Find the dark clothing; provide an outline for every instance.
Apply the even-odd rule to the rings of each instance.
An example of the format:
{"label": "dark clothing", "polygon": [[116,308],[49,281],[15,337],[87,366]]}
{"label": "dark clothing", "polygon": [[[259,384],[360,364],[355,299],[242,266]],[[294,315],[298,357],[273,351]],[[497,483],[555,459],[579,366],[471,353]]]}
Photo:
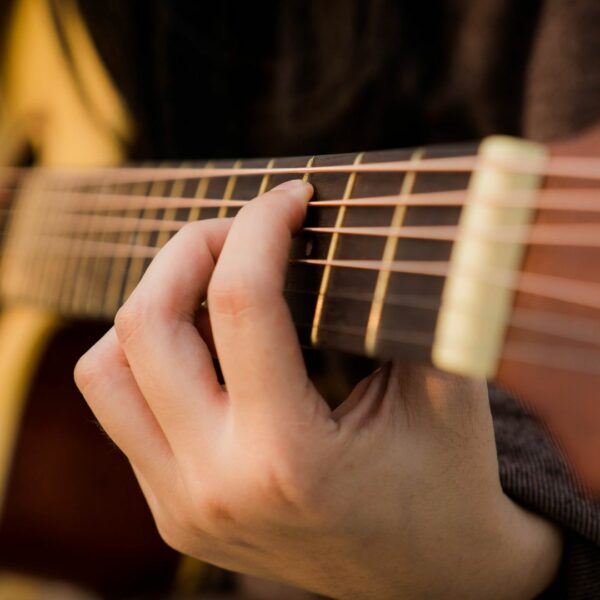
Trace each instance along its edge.
{"label": "dark clothing", "polygon": [[[79,0],[95,38],[138,123],[140,135],[131,154],[137,158],[258,157],[286,154],[345,152],[477,139],[494,132],[528,136],[542,141],[567,136],[595,123],[600,118],[600,2],[598,0],[433,0],[429,2],[371,1],[337,2],[340,12],[353,5],[356,43],[349,43],[332,19],[329,47],[311,29],[308,15],[320,3]],[[558,452],[539,424],[502,392],[491,393],[503,489],[519,503],[559,523],[565,529],[565,557],[559,578],[545,597],[600,598],[600,505],[584,497],[571,480]],[[373,2],[381,11],[367,19],[366,4]]]}
{"label": "dark clothing", "polygon": [[565,534],[564,558],[559,577],[542,598],[600,598],[600,503],[592,501],[578,489],[552,441],[537,421],[525,413],[515,400],[499,390],[491,390],[491,404],[495,430],[501,480],[505,492],[520,504],[536,513],[545,515],[563,527]]}

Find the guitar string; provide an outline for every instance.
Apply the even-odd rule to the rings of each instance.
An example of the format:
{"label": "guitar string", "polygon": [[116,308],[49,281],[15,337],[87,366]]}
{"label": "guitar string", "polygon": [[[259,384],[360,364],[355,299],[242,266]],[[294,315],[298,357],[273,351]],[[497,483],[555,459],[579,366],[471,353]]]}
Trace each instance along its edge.
{"label": "guitar string", "polygon": [[[132,256],[143,256],[148,257],[154,254],[154,252],[140,249],[135,250],[125,247],[112,246],[108,243],[101,246],[96,245],[88,249],[95,252],[94,248],[98,249],[100,246],[105,251],[104,254],[107,255],[106,250],[111,248],[116,251],[119,256],[127,255]],[[368,231],[362,230],[357,230],[351,231],[347,227],[343,233],[352,234],[379,235],[383,234],[387,236],[393,234],[389,229],[379,228],[372,228]],[[160,227],[180,227],[183,222],[178,221],[174,223],[152,223],[153,226]],[[356,260],[353,264],[347,261],[345,264],[339,263],[334,266],[352,266],[355,268],[365,268],[364,260],[360,265]],[[440,229],[434,229],[430,228],[427,232],[421,229],[421,234],[429,234],[429,236],[440,237]],[[581,227],[579,224],[575,230],[573,226],[566,232],[571,234],[571,237],[581,234]],[[553,225],[551,226],[544,226],[547,228],[541,233],[556,233],[556,228],[562,226]],[[84,215],[80,217],[85,220],[87,226],[89,226],[89,220],[98,216],[96,215]],[[320,228],[324,232],[332,233],[333,229]],[[109,219],[105,215],[101,220],[105,225]],[[446,229],[445,234],[446,238],[450,237],[448,229]],[[126,219],[123,217],[114,217],[112,221],[114,224],[114,219]],[[413,229],[412,232],[414,236],[420,233]],[[397,233],[409,234],[409,232],[405,230]],[[94,194],[95,200],[98,200],[98,194]],[[317,228],[312,228],[313,232],[320,230]],[[106,231],[105,226],[101,231]],[[513,241],[523,241],[521,240],[510,240]],[[376,264],[374,268],[378,268]],[[405,235],[401,237],[407,237]]]}
{"label": "guitar string", "polygon": [[310,233],[323,234],[336,234],[357,237],[380,237],[402,239],[411,239],[452,242],[472,239],[497,243],[510,244],[524,243],[531,245],[582,247],[600,247],[600,223],[586,224],[537,224],[529,226],[495,226],[493,230],[471,229],[465,233],[460,226],[435,225],[431,226],[424,225],[391,227],[382,226],[378,227],[305,227],[302,231]]}
{"label": "guitar string", "polygon": [[[467,197],[468,192],[464,191],[446,192],[431,194],[423,194],[423,198],[412,200],[410,205],[456,205],[467,204],[459,201]],[[313,207],[322,206],[326,203],[330,206],[357,206],[363,203],[370,205],[381,205],[389,203],[392,206],[398,206],[401,200],[392,196],[387,197],[373,197],[360,200],[344,201],[328,200],[330,201],[314,201],[308,204]],[[197,206],[198,204],[208,206],[212,205],[222,207],[227,205],[232,206],[239,206],[243,205],[245,201],[210,200],[192,201],[183,198],[171,199],[164,198],[169,201],[163,207],[177,208],[178,201],[187,206]],[[439,229],[430,231],[411,232],[406,230],[402,232],[405,236],[411,235],[415,237],[419,236],[422,239],[445,239],[449,241],[457,239],[456,232],[444,231]],[[115,199],[125,200],[127,204],[127,208],[131,208],[136,199],[146,208],[154,200],[162,201],[162,198],[150,199],[143,196],[134,198],[126,195],[113,194],[108,199],[114,202]],[[582,232],[580,227],[576,230],[563,231],[560,233],[566,234],[568,239],[556,241],[554,243],[565,245],[572,245],[577,241],[580,245],[584,243],[580,236]],[[547,244],[554,240],[550,239],[557,231],[545,230],[546,236],[543,237],[544,232],[530,232],[527,240],[531,243],[543,243]],[[395,232],[381,228],[371,228],[370,230],[362,229],[364,230],[355,229],[354,231],[346,230],[342,233],[356,235],[385,235],[387,238]],[[178,223],[169,223],[163,222],[159,224],[154,223],[151,225],[159,231],[167,229],[175,230],[182,226]],[[132,227],[139,229],[148,227],[148,223],[141,219],[139,227],[130,221],[123,223],[119,231],[127,230]],[[93,199],[97,205],[100,198],[107,199],[97,192],[74,192],[73,196],[85,195],[89,195],[89,199]],[[592,208],[593,195],[593,191],[588,190],[584,190],[587,194],[584,205],[577,207],[587,209]],[[506,239],[502,241],[514,242],[517,243],[523,241],[523,235],[515,239]],[[112,219],[103,216],[102,223],[112,222],[114,227],[115,220],[120,217]],[[339,232],[333,229],[327,230],[321,229],[322,233],[328,233],[335,234]],[[86,225],[86,229],[92,216],[82,216]],[[574,202],[568,201],[569,206],[564,208],[567,210],[575,208]],[[584,245],[594,245],[595,240],[588,238]],[[558,199],[564,198],[567,193],[561,190]],[[536,240],[535,233],[542,233],[542,239]],[[534,205],[537,209],[542,202],[539,200]],[[446,159],[429,159],[435,162]],[[182,169],[178,169],[176,174],[180,175]],[[506,208],[506,204],[504,201],[501,208]],[[107,170],[102,168],[101,172],[105,174]],[[415,162],[413,161],[404,161],[405,164]],[[227,168],[226,171],[231,174],[231,169]],[[551,200],[557,200],[556,194]],[[106,228],[102,228],[102,232],[106,233]],[[515,194],[511,194],[511,199],[514,199]],[[203,170],[210,172],[211,168]],[[65,192],[52,192],[62,194]],[[313,228],[314,232],[320,231]],[[577,190],[580,194],[583,190]],[[120,167],[119,172],[124,169]],[[419,164],[425,161],[418,161]],[[556,203],[552,208],[556,208]],[[184,172],[188,169],[183,168]],[[377,166],[382,165],[379,162]],[[308,167],[310,170],[314,167]],[[405,205],[409,205],[407,201]],[[518,205],[522,203],[515,203]]]}
{"label": "guitar string", "polygon": [[[600,375],[600,351],[592,351],[566,346],[550,347],[546,344],[508,341],[503,351],[503,360],[529,363],[538,366],[573,371],[583,374],[596,376]],[[432,347],[433,335],[419,332],[394,331],[381,328],[379,340],[426,348]],[[333,325],[323,324],[322,331],[327,333],[340,334],[358,338],[361,343],[364,338],[364,330],[360,327]],[[298,329],[310,329],[312,324],[303,323],[295,324]],[[310,344],[302,344],[306,348],[311,348]],[[326,346],[326,338],[322,346]]]}
{"label": "guitar string", "polygon": [[[600,284],[596,283],[548,275],[518,271],[504,272],[488,269],[484,272],[479,270],[468,270],[462,269],[461,274],[485,284],[518,292],[595,309],[600,309]],[[405,273],[438,277],[452,276],[452,263],[448,261],[395,261],[389,264],[378,260],[364,260],[340,259],[328,260],[307,258],[305,259],[292,259],[292,263],[376,271],[385,268],[392,272]]]}
{"label": "guitar string", "polygon": [[48,181],[73,186],[92,185],[106,179],[109,175],[114,183],[134,183],[138,181],[189,179],[244,176],[326,174],[348,174],[354,172],[397,172],[402,173],[407,171],[434,172],[472,172],[478,163],[476,157],[455,157],[447,159],[439,158],[420,161],[398,161],[342,165],[283,167],[259,167],[255,168],[243,167],[162,167],[158,168],[141,166],[133,167],[124,166],[118,167],[86,168],[36,167],[31,169],[15,168],[0,168],[0,178],[14,178],[16,173],[25,174],[34,173]]}
{"label": "guitar string", "polygon": [[[422,225],[391,227],[382,225],[366,227],[359,226],[337,227],[313,226],[303,227],[299,233],[305,233],[362,237],[378,237],[452,242],[467,239],[474,239],[506,244],[526,243],[532,245],[583,247],[600,247],[600,223],[555,223],[551,224],[536,224],[529,226],[496,226],[492,229],[482,230],[471,229],[466,234],[459,225]],[[189,223],[183,220],[169,220],[121,216],[89,215],[81,216],[63,215],[55,222],[54,233],[73,234],[84,232],[88,235],[144,232],[148,233],[167,232],[177,232]]]}
{"label": "guitar string", "polygon": [[[95,248],[88,248],[88,252],[81,252],[77,254],[94,255],[99,257],[110,258],[128,256],[133,256],[137,258],[152,258],[157,254],[158,249],[150,246],[142,247],[123,244],[118,247],[120,252],[114,252],[115,244],[107,242],[98,242]],[[421,265],[427,265],[426,261],[407,261],[403,265],[393,264],[392,268],[396,268],[395,272],[443,276],[447,271],[446,266],[450,263],[434,263],[434,270],[430,269],[425,272]],[[73,253],[68,251],[71,247],[68,241],[63,240],[66,255],[73,259]],[[543,295],[542,293],[537,293],[535,289],[529,291],[522,289],[517,285],[514,291]],[[354,299],[368,301],[373,299],[366,293],[363,297],[354,295]],[[489,281],[490,285],[505,286],[501,281]],[[564,294],[556,299],[573,303],[571,299],[564,298]],[[290,264],[303,264],[303,260],[291,260]],[[590,331],[591,322],[586,322],[584,331]],[[515,272],[516,279],[528,273]],[[375,265],[361,265],[361,268],[374,268]],[[304,292],[318,295],[318,292],[311,292],[307,290]],[[298,289],[288,291],[300,293]],[[555,284],[555,277],[549,283]],[[551,292],[550,296],[557,296]],[[439,308],[438,305],[432,308]],[[390,300],[391,304],[395,302]]]}
{"label": "guitar string", "polygon": [[551,347],[537,343],[530,343],[510,341],[506,343],[503,352],[503,359],[511,361],[535,365],[552,369],[562,369],[586,375],[600,376],[600,353],[595,351],[591,352],[569,346],[563,347]]}
{"label": "guitar string", "polygon": [[[541,367],[556,368],[595,376],[600,375],[600,352],[592,351],[592,357],[589,349],[584,349],[570,345],[566,346],[551,347],[546,343],[533,343],[507,342],[503,356],[503,360],[531,363]],[[380,331],[380,340],[429,348],[434,340],[431,332],[411,332],[391,330],[383,326]],[[338,325],[331,325],[324,323],[321,331],[337,334],[347,335],[357,337],[362,341],[364,337],[364,329],[358,326]],[[297,329],[308,329],[312,328],[312,323],[294,322]],[[305,348],[313,347],[308,344],[302,344]],[[321,346],[327,346],[326,338]]]}
{"label": "guitar string", "polygon": [[[553,324],[554,332],[545,327],[543,319],[548,319],[548,313],[543,311],[538,311],[530,310],[526,312],[515,313],[515,318],[510,321],[509,325],[526,329],[535,330],[561,338],[565,339],[570,342],[579,342],[588,344],[597,345],[597,341],[584,334],[585,335],[574,336],[574,323],[579,324],[580,331],[584,331],[588,324],[587,320],[578,319],[574,322],[571,318],[563,317],[565,319],[564,328],[568,328],[572,331],[564,336],[564,331],[556,331],[555,323]],[[534,354],[536,364],[542,364],[545,362],[539,360],[540,353],[544,353],[547,348],[547,343],[545,344],[540,344]],[[561,365],[554,356],[553,361],[547,366],[561,366],[572,370],[572,367],[568,365]],[[399,339],[394,331],[389,333],[384,333],[391,341]],[[532,326],[531,319],[538,318],[538,326]],[[338,333],[344,333],[345,330],[337,328]],[[430,308],[432,300],[428,299],[429,305],[425,308]],[[579,371],[589,371],[589,370],[578,368]],[[571,351],[569,355],[572,359],[573,355]],[[572,346],[568,350],[573,351]],[[515,356],[515,360],[520,358]],[[531,362],[531,358],[527,361]],[[597,321],[595,325],[597,328]]]}
{"label": "guitar string", "polygon": [[[559,334],[563,337],[570,338],[580,341],[593,341],[593,335],[590,339],[588,333],[593,330],[594,322],[588,319],[582,322],[579,327],[578,334],[574,331],[565,333],[565,327],[564,326]],[[152,247],[141,248],[138,252],[138,247],[123,245],[118,253],[114,254],[106,253],[105,257],[110,258],[117,256],[130,256],[132,250],[135,257],[150,258],[154,256],[158,250]],[[332,292],[328,293],[328,297],[342,297],[355,300],[368,302],[372,301],[371,296],[366,293],[362,296],[355,294],[344,294]],[[556,330],[555,326],[559,315],[551,315],[555,324],[553,326],[550,319],[545,319],[542,326],[537,328],[542,331],[546,331],[551,328]],[[392,305],[411,306],[404,301],[397,301],[394,296],[390,296],[390,298],[386,298],[386,304]],[[425,305],[420,297],[421,303],[412,305],[416,308],[423,308],[433,310],[437,310],[440,305],[438,301],[433,307]],[[318,295],[318,292],[307,290],[291,289],[287,289],[283,291],[291,293],[300,293]],[[515,315],[515,321],[510,323],[516,326],[528,327],[523,318],[518,321]],[[575,327],[573,318],[570,318],[567,327],[571,328]],[[114,249],[114,244],[110,244],[110,248],[106,248],[104,243],[101,247],[105,247],[105,250]],[[536,316],[543,317],[542,313],[532,313],[530,317]],[[69,253],[71,258],[73,258],[72,253]],[[94,253],[92,250],[88,255]]]}
{"label": "guitar string", "polygon": [[[82,197],[94,202],[94,210],[98,213],[103,213],[108,210],[129,210],[133,208],[221,208],[225,207],[238,208],[244,206],[249,200],[194,199],[179,197],[172,198],[159,196],[155,197],[121,194],[101,194],[89,192],[70,192],[69,197],[74,201]],[[574,189],[572,190],[541,190],[533,202],[516,202],[519,192],[492,197],[487,201],[487,205],[505,209],[518,208],[528,206],[533,209],[539,209],[592,212],[600,210],[600,190],[590,190]],[[330,207],[379,207],[412,206],[416,207],[439,206],[459,207],[471,204],[468,200],[468,191],[455,191],[415,194],[413,199],[402,199],[395,195],[368,197],[349,200],[313,200],[308,203],[308,209]],[[73,213],[77,214],[84,213],[87,209],[78,205],[66,206],[63,210],[64,214]],[[15,216],[26,209],[12,209],[0,208],[0,214]],[[82,214],[81,218],[87,222],[94,215]],[[142,216],[138,222],[142,225],[149,220]],[[68,192],[49,192],[62,197]],[[121,205],[115,204],[115,200],[121,201]]]}
{"label": "guitar string", "polygon": [[[133,208],[152,208],[156,209],[179,208],[203,208],[240,207],[245,205],[249,200],[220,199],[159,196],[151,197],[140,195],[119,194],[106,192],[59,190],[47,190],[43,192],[45,196],[63,196],[66,192],[73,201],[73,205],[67,209],[73,212],[81,212],[87,210],[83,202],[99,201],[98,210],[127,210]],[[528,208],[575,212],[595,212],[600,210],[600,189],[564,188],[566,189],[538,190],[532,198],[531,191],[524,192],[497,193],[486,197],[486,204],[503,208]],[[408,198],[402,198],[397,194],[361,197],[349,199],[309,200],[308,207],[390,207],[405,206],[410,207],[463,206],[471,204],[468,190],[453,190],[444,192],[416,193]]]}
{"label": "guitar string", "polygon": [[[528,236],[524,237],[525,231],[515,238],[511,238],[508,231],[499,232],[496,240],[514,243],[524,242],[548,244],[598,246],[598,241],[593,234],[594,224],[579,224],[568,229],[564,224],[538,226],[535,231],[528,230]],[[229,200],[207,199],[199,200],[163,197],[151,198],[144,196],[129,196],[125,194],[114,194],[107,196],[110,204],[116,199],[124,201],[124,207],[130,208],[138,204],[146,208],[150,205],[174,208],[180,206],[221,207],[226,206],[239,207],[245,204],[247,200]],[[103,225],[99,228],[91,228],[92,232],[105,232],[108,224],[115,229],[115,233],[121,231],[154,229],[158,231],[169,230],[177,230],[185,221],[169,222],[161,221],[160,223],[143,218],[136,220],[126,217],[113,217],[82,214],[80,224],[87,230],[92,219],[97,218]],[[597,190],[576,190],[542,190],[539,195],[543,197],[534,204],[536,209],[544,205],[544,198],[551,201],[545,206],[570,210],[576,208],[590,210]],[[404,202],[409,206],[446,205],[451,206],[465,204],[459,201],[467,196],[467,191],[437,192],[417,195],[416,200]],[[309,208],[324,206],[337,206],[386,205],[395,206],[402,204],[397,195],[390,195],[345,201],[339,200],[313,201],[308,204]],[[425,239],[441,239],[452,241],[458,238],[458,230],[428,229],[422,228],[397,232],[401,236]],[[351,235],[370,235],[389,236],[395,233],[388,228],[380,227],[364,229],[356,228],[352,230],[348,228],[340,233]],[[95,200],[99,213],[104,208],[98,198],[107,199],[102,194],[87,192],[76,192],[72,195],[78,198],[80,193],[89,200]],[[338,233],[337,229],[311,228],[312,232],[331,233]],[[558,205],[556,201],[568,196],[567,206]],[[572,197],[585,200],[583,205],[577,205]],[[19,210],[1,209],[15,215]],[[566,239],[553,238],[557,233],[562,234]],[[506,201],[497,203],[503,208],[507,208]],[[524,203],[511,202],[516,208]],[[486,231],[486,238],[493,237]],[[587,235],[587,239],[581,238],[582,234]],[[510,194],[511,201],[516,194]],[[163,206],[162,199],[168,201]],[[64,193],[55,192],[63,197]]]}
{"label": "guitar string", "polygon": [[[600,350],[600,333],[599,329],[600,321],[588,318],[568,317],[563,314],[525,309],[516,307],[506,325],[512,328],[544,335],[551,340],[558,339],[574,344],[582,344],[588,346],[595,346]],[[419,302],[417,297],[411,301],[385,299],[385,307],[407,308],[435,312],[435,308]],[[348,294],[342,293],[326,293],[327,299],[351,299],[356,302],[363,302],[370,305],[373,300],[350,298]],[[284,295],[295,295],[300,294],[312,296],[316,296],[320,293],[309,290],[298,290],[289,288],[284,290]],[[453,312],[473,314],[471,307],[452,304]]]}
{"label": "guitar string", "polygon": [[[470,277],[485,284],[528,294],[595,309],[600,309],[600,284],[596,283],[548,275],[517,271],[503,272],[489,269],[484,272],[472,270],[465,274]],[[451,261],[395,261],[389,264],[379,260],[347,259],[325,259],[297,258],[288,261],[292,264],[303,264],[324,267],[364,270],[378,272],[384,269],[393,272],[438,277],[452,276]],[[134,246],[110,242],[88,240],[84,247],[76,252],[75,256],[88,256],[111,258],[124,256],[140,258],[152,258],[159,252],[158,248],[147,246]],[[53,248],[58,249],[62,246],[71,259],[73,258],[72,245],[73,238],[55,236],[48,234],[45,239],[53,241]],[[9,260],[14,253],[9,251]],[[43,250],[47,254],[47,246]],[[38,240],[45,236],[38,236]]]}
{"label": "guitar string", "polygon": [[[151,208],[155,209],[180,208],[240,208],[249,201],[232,199],[228,200],[204,198],[198,199],[183,197],[156,196],[152,197],[140,195],[102,193],[91,191],[44,190],[44,196],[63,197],[67,193],[73,205],[64,207],[64,212],[78,213],[90,210],[89,206],[81,206],[81,200],[94,203],[94,211],[101,212],[116,210],[129,210],[133,208]],[[486,205],[505,209],[526,208],[564,212],[600,212],[600,189],[575,189],[538,190],[532,198],[531,192],[516,192],[489,195],[486,199]],[[308,208],[347,207],[353,208],[370,207],[434,207],[438,206],[459,207],[472,204],[468,190],[453,190],[449,191],[413,194],[410,198],[402,198],[395,194],[350,199],[312,200],[308,202]],[[0,214],[15,214],[26,209],[0,208]]]}
{"label": "guitar string", "polygon": [[[575,342],[600,346],[600,321],[596,319],[570,315],[544,310],[514,307],[508,326],[541,333]],[[442,304],[441,300],[425,295],[418,295],[388,294],[385,299],[385,306],[401,308],[412,308],[432,312],[438,311]],[[367,292],[361,292],[333,289],[322,295],[328,299],[348,300],[370,305],[372,301],[372,294]],[[284,287],[283,293],[290,295],[300,295],[314,297],[321,295],[319,291],[296,288]],[[473,313],[472,307],[465,304],[452,303],[453,311]]]}
{"label": "guitar string", "polygon": [[[466,157],[431,158],[420,161],[408,160],[339,165],[288,167],[176,167],[116,167],[88,168],[36,167],[32,169],[14,167],[0,168],[0,177],[9,178],[33,171],[52,178],[69,177],[69,185],[91,185],[106,179],[109,174],[115,183],[133,183],[150,179],[154,181],[199,178],[270,175],[293,175],[338,173],[347,174],[351,173],[410,172],[474,172],[482,163],[478,156],[464,156]],[[600,159],[584,157],[551,157],[547,158],[544,165],[540,166],[537,161],[503,159],[495,160],[485,159],[485,164],[517,174],[596,180],[600,180]]]}
{"label": "guitar string", "polygon": [[[530,344],[523,344],[508,342],[503,353],[503,360],[534,364],[539,367],[556,368],[568,371],[574,371],[582,374],[595,376],[600,375],[600,353],[595,353],[591,358],[589,351],[582,351],[578,348],[570,346],[561,347],[557,349],[549,348],[547,344],[534,343]],[[380,331],[381,339],[401,344],[429,348],[433,340],[431,334],[425,334],[418,332],[400,332],[393,330],[389,330],[384,326]],[[359,327],[336,325],[330,325],[323,323],[322,330],[329,333],[347,335],[356,337],[362,341],[364,337],[364,330]],[[295,322],[296,329],[310,329],[313,323],[303,323]],[[311,344],[300,344],[306,348],[312,348]],[[327,347],[326,338],[321,346]]]}
{"label": "guitar string", "polygon": [[[240,207],[250,201],[232,198],[227,200],[204,198],[199,199],[177,196],[159,196],[151,197],[140,195],[101,193],[94,191],[69,191],[69,195],[74,199],[72,210],[77,211],[86,210],[86,204],[98,196],[103,210],[124,210],[132,207],[155,208]],[[310,200],[309,206],[321,207],[358,206],[370,206],[377,205],[384,206],[411,205],[416,206],[461,205],[466,203],[467,195],[466,189],[453,191],[416,194],[410,199],[402,199],[396,194],[376,196],[370,196],[348,200],[341,199],[321,200]],[[64,195],[67,191],[50,189],[43,194],[51,197]],[[516,202],[517,208],[525,204]]]}
{"label": "guitar string", "polygon": [[[378,200],[376,197],[363,200],[367,205],[375,205],[375,203],[379,202],[382,204],[390,203],[390,205],[397,205],[398,201],[392,197],[380,197]],[[585,206],[581,205],[576,206],[584,210],[588,210],[590,209],[595,210],[595,206],[592,205],[593,199],[592,194],[594,193],[588,191],[588,197],[583,199],[587,201]],[[325,203],[329,202],[329,204],[333,206],[337,205],[339,206],[342,202],[334,200],[332,201],[321,201]],[[558,205],[566,210],[573,210],[576,209],[572,206]],[[554,196],[554,200],[562,200],[567,193],[561,190],[562,195],[563,193],[563,198]],[[352,206],[356,206],[356,200],[347,202],[347,205]],[[171,203],[167,206],[174,208],[171,199],[167,200]],[[356,263],[353,265],[345,265],[355,268],[358,266]],[[181,172],[178,169],[177,174],[179,180]],[[212,174],[206,174],[207,177],[209,175],[214,176],[220,176],[214,173]],[[95,200],[98,200],[97,193],[90,194],[96,196]],[[249,171],[245,170],[242,174],[247,175]],[[539,203],[535,205],[534,204],[534,208],[539,208]],[[223,202],[221,201],[217,203],[221,206],[223,206]],[[362,263],[359,268],[363,268],[366,266]],[[568,173],[569,176],[573,176],[572,171]],[[227,175],[231,174],[230,170],[227,170]],[[577,190],[577,193],[581,194],[581,190]],[[450,202],[455,202],[455,200],[451,198]],[[347,172],[350,171],[346,168],[347,169],[343,172]],[[553,206],[557,207],[556,202]],[[316,202],[312,204],[316,206]],[[336,267],[341,265],[337,264]],[[379,168],[376,170],[380,170],[380,166]],[[461,204],[465,204],[464,202]]]}

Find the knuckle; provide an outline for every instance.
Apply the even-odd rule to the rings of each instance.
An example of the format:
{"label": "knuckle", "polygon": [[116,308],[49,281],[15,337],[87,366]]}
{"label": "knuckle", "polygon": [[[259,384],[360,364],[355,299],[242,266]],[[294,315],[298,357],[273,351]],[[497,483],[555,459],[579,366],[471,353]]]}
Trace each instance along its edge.
{"label": "knuckle", "polygon": [[283,189],[275,188],[270,190],[261,196],[257,198],[258,202],[263,205],[268,204],[273,204],[278,205],[287,200],[289,200],[290,194]]}
{"label": "knuckle", "polygon": [[155,521],[158,533],[164,542],[170,547],[179,552],[185,553],[187,549],[184,536],[183,537],[181,528],[177,526],[169,519],[158,517]]}
{"label": "knuckle", "polygon": [[226,528],[230,525],[234,524],[236,520],[234,516],[231,508],[227,502],[221,497],[217,496],[217,497],[204,499],[203,507],[207,520],[218,528]]}
{"label": "knuckle", "polygon": [[183,532],[193,532],[195,529],[193,522],[190,518],[189,511],[186,503],[169,499],[169,502],[162,502],[159,510],[153,510],[153,516],[159,534],[166,544],[182,552],[182,548],[184,537]]}
{"label": "knuckle", "polygon": [[306,465],[293,458],[280,456],[258,471],[259,475],[259,481],[258,486],[261,496],[285,510],[297,513],[314,513],[318,504],[319,488],[318,479]]}
{"label": "knuckle", "polygon": [[216,275],[212,280],[209,286],[208,293],[208,304],[210,310],[219,314],[237,319],[242,319],[245,317],[261,304],[262,293],[260,284],[246,275],[235,277],[228,277]]}
{"label": "knuckle", "polygon": [[287,195],[282,191],[272,190],[244,205],[238,212],[236,216],[236,220],[252,221],[265,219],[268,213],[268,221],[266,221],[270,229],[279,229],[284,223],[282,213],[289,203]]}
{"label": "knuckle", "polygon": [[205,535],[230,545],[242,546],[246,545],[242,532],[249,523],[247,514],[244,518],[239,518],[232,503],[221,495],[218,495],[213,497],[204,499],[201,505],[201,519],[202,525],[201,529]]}
{"label": "knuckle", "polygon": [[208,533],[205,529],[189,525],[179,519],[175,520],[170,517],[155,517],[155,521],[158,533],[164,542],[170,547],[182,554],[194,556],[205,562],[210,562],[215,555],[217,548],[223,540]]}
{"label": "knuckle", "polygon": [[99,376],[100,366],[99,362],[92,350],[90,350],[80,357],[75,366],[74,371],[74,379],[77,386],[82,393],[83,393],[91,387]]}
{"label": "knuckle", "polygon": [[223,491],[222,485],[207,485],[205,477],[199,476],[197,472],[192,471],[187,473],[181,480],[181,491],[178,495],[179,499],[172,508],[172,514],[176,515],[177,523],[182,527],[188,530],[192,529],[219,540],[235,542],[237,538],[235,533],[236,525],[240,525],[236,513],[236,504],[232,497]]}
{"label": "knuckle", "polygon": [[187,497],[170,501],[166,511],[167,517],[163,519],[162,527],[157,524],[160,534],[164,541],[170,546],[181,552],[190,553],[186,546],[190,537],[198,542],[209,539],[235,543],[237,539],[234,525],[234,521],[227,503],[219,498],[213,499],[195,496],[194,499]]}
{"label": "knuckle", "polygon": [[165,498],[165,505],[171,521],[184,530],[192,531],[199,528],[199,522],[200,508],[203,503],[203,489],[198,478],[187,475],[184,476],[180,475],[168,498]]}
{"label": "knuckle", "polygon": [[178,238],[190,238],[193,240],[198,240],[198,238],[203,238],[205,233],[206,225],[205,221],[192,221],[185,224],[180,230],[177,235]]}
{"label": "knuckle", "polygon": [[279,228],[283,230],[288,230],[292,223],[302,223],[306,212],[306,203],[302,202],[290,202],[290,199],[294,197],[289,190],[277,189],[273,189],[248,205],[248,208],[268,212],[269,218],[269,222],[275,228]]}
{"label": "knuckle", "polygon": [[114,325],[117,337],[122,344],[126,344],[133,338],[139,335],[144,329],[144,325],[148,320],[148,315],[149,309],[147,304],[134,295],[119,309],[115,317]]}
{"label": "knuckle", "polygon": [[176,524],[178,529],[185,531],[195,531],[197,528],[197,510],[192,510],[192,503],[181,498],[180,501],[175,502],[171,509],[172,521]]}
{"label": "knuckle", "polygon": [[245,220],[245,218],[252,214],[256,209],[256,204],[261,202],[264,196],[259,196],[248,202],[246,202],[241,206],[237,212],[234,217],[235,221]]}

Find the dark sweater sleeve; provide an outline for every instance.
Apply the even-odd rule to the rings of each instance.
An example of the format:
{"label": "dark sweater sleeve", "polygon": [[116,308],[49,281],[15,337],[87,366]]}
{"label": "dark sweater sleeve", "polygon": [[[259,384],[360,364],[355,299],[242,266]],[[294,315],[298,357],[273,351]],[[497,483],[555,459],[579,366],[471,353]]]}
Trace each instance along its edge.
{"label": "dark sweater sleeve", "polygon": [[494,423],[501,481],[505,493],[520,505],[557,523],[564,530],[564,550],[561,568],[556,581],[541,597],[545,599],[556,598],[583,599],[600,598],[600,502],[595,501],[585,494],[575,481],[551,438],[536,419],[529,414],[509,395],[496,389],[490,389],[490,399]]}

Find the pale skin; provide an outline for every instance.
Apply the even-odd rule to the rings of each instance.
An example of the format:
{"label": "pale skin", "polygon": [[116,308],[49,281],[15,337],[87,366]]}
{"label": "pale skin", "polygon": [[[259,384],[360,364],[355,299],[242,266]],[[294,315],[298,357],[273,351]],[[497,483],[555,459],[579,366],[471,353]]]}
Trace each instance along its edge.
{"label": "pale skin", "polygon": [[[501,490],[486,383],[455,378],[429,368],[392,364],[361,381],[342,405],[332,411],[309,379],[282,290],[291,236],[300,228],[312,187],[294,180],[248,203],[234,219],[211,220],[188,225],[163,248],[116,318],[114,327],[79,361],[75,373],[77,383],[102,426],[129,458],[164,540],[179,551],[235,571],[284,582],[334,598],[531,598],[544,590],[556,575],[562,552],[561,532],[552,524],[514,504]],[[211,357],[217,353],[227,388],[219,385]]]}

